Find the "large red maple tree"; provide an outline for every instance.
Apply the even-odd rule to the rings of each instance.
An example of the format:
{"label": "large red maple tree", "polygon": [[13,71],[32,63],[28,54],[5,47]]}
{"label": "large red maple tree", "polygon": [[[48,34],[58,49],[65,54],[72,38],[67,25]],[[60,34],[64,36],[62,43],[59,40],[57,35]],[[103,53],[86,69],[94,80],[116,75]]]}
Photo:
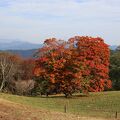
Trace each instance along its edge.
{"label": "large red maple tree", "polygon": [[52,91],[56,90],[55,91],[60,93],[64,93],[66,97],[71,96],[73,92],[77,92],[81,90],[82,92],[87,93],[88,91],[92,91],[96,92],[98,91],[102,91],[106,88],[112,87],[111,86],[111,82],[108,75],[109,71],[109,50],[108,45],[104,43],[103,39],[99,38],[85,37],[75,36],[77,37],[71,38],[68,41],[58,40],[54,38],[45,40],[44,45],[42,48],[40,48],[37,54],[38,58],[36,61],[36,66],[34,70],[34,74],[37,78],[37,82],[43,86],[41,87],[45,88],[45,91],[44,91],[47,95]]}

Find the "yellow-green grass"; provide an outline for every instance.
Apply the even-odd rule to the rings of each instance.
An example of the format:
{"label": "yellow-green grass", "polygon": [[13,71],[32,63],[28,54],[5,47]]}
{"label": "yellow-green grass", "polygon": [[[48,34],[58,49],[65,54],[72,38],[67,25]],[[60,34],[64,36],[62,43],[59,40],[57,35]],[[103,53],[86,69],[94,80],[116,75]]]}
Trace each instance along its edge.
{"label": "yellow-green grass", "polygon": [[67,98],[67,99],[62,95],[49,96],[48,98],[44,97],[26,97],[14,95],[0,93],[0,98],[8,100],[13,102],[20,103],[26,105],[28,105],[35,108],[46,109],[52,111],[56,111],[65,112],[65,104],[66,106],[66,114],[69,113],[76,114],[82,116],[89,117],[96,117],[111,118],[115,118],[117,111],[117,117],[120,118],[120,91],[112,91],[108,92],[104,92],[94,93],[90,93],[89,96],[84,96],[81,94],[73,95],[73,97],[71,98]]}

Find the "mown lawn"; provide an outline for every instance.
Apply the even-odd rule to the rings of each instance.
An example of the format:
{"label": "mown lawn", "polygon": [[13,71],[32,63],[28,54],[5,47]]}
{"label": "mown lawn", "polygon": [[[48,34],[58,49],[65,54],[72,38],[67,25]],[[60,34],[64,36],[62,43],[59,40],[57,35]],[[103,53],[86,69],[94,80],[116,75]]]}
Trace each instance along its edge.
{"label": "mown lawn", "polygon": [[112,118],[115,118],[115,114],[117,111],[117,117],[120,118],[120,91],[109,91],[111,92],[106,92],[92,93],[87,97],[88,96],[84,96],[81,94],[73,95],[73,97],[71,98],[66,99],[63,95],[49,96],[48,98],[44,97],[26,97],[13,95],[0,93],[0,98],[2,98],[13,102],[20,103],[26,105],[28,105],[32,107],[46,109],[52,111],[57,111],[64,112],[65,110],[65,104],[66,106],[66,114],[69,113],[76,114],[81,116],[94,117]]}

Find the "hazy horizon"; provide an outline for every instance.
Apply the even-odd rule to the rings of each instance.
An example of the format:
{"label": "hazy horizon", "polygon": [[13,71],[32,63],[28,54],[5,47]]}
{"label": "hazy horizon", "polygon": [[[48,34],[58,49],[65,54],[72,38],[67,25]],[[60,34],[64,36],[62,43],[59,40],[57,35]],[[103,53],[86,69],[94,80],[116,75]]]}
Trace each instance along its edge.
{"label": "hazy horizon", "polygon": [[1,41],[3,39],[9,41],[25,41],[27,42],[41,44],[45,39],[54,37],[58,39],[62,39],[66,40],[77,35],[84,36],[100,37],[104,39],[107,44],[112,45],[120,45],[120,33],[119,35],[120,27],[120,0],[59,0],[6,0],[1,0],[0,3],[0,17],[1,15],[0,24],[0,37]]}

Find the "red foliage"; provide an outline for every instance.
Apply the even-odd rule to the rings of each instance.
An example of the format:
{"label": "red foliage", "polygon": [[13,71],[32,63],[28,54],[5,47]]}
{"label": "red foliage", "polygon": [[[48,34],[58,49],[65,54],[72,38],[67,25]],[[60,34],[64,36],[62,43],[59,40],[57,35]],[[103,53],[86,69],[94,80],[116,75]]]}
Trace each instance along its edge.
{"label": "red foliage", "polygon": [[85,37],[80,37],[78,36],[74,38],[73,37],[74,41],[77,41],[77,47],[79,54],[80,62],[81,60],[86,67],[86,70],[84,71],[87,76],[91,76],[89,91],[103,91],[105,87],[108,88],[106,87],[110,88],[111,86],[110,80],[108,85],[108,83],[109,75],[108,77],[109,71],[109,54],[110,56],[108,45],[104,43],[103,39],[99,38]]}
{"label": "red foliage", "polygon": [[56,40],[55,38],[51,39],[47,39],[44,43],[44,47],[42,47],[39,51],[39,57],[36,61],[36,66],[34,71],[34,75],[38,77],[40,76],[44,76],[49,82],[49,84],[53,85],[58,88],[59,92],[62,92],[67,95],[70,95],[76,91],[81,90],[84,92],[89,91],[95,91],[95,92],[104,90],[104,88],[110,88],[111,86],[111,82],[108,75],[109,70],[108,65],[109,67],[109,50],[108,45],[104,43],[103,39],[99,38],[85,37],[76,36],[76,37],[70,39],[66,42],[62,40]]}

